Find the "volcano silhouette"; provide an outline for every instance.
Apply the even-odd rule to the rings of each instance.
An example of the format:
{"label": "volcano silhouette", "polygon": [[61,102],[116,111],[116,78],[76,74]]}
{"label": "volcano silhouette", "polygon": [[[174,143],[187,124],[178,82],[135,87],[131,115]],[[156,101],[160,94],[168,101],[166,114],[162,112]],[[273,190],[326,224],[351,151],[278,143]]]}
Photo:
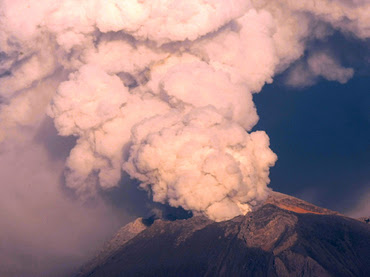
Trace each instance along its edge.
{"label": "volcano silhouette", "polygon": [[149,276],[315,276],[370,276],[370,224],[343,216],[336,212],[315,206],[302,200],[273,191],[266,202],[255,210],[244,216],[239,216],[227,221],[214,222],[204,217],[197,216],[185,220],[167,221],[159,219],[152,222],[138,219],[122,228],[97,257],[84,267],[77,276],[83,277]]}

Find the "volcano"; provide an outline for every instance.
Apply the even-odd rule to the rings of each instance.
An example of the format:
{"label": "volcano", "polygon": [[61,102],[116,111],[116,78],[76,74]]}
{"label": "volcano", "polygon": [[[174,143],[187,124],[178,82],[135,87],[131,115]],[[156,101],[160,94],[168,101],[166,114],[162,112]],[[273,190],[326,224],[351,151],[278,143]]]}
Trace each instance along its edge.
{"label": "volcano", "polygon": [[276,192],[272,192],[264,204],[244,216],[239,216],[227,221],[215,222],[201,216],[195,216],[189,219],[170,221],[159,219],[155,221],[139,219],[123,227],[98,255],[77,274],[78,277],[121,276],[288,276],[370,276],[370,225],[362,221],[346,217],[336,212],[313,205],[300,199]]}

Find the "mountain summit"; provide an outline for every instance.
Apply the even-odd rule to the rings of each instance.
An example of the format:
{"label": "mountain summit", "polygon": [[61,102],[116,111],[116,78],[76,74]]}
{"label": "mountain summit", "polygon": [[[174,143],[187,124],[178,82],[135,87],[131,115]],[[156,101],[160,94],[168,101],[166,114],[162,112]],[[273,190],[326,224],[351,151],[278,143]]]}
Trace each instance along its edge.
{"label": "mountain summit", "polygon": [[370,225],[344,216],[336,212],[313,205],[300,199],[273,191],[264,204],[244,216],[239,216],[227,221],[214,222],[204,217],[193,217],[185,220],[167,221],[159,219],[149,226],[148,222],[138,219],[122,228],[95,259],[90,262],[77,276],[81,277],[116,276],[284,276],[370,276]]}

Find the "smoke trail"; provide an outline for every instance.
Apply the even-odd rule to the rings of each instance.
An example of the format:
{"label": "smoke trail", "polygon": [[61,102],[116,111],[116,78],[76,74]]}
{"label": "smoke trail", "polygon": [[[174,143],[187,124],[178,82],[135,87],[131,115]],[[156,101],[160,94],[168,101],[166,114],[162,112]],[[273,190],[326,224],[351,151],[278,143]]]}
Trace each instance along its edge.
{"label": "smoke trail", "polygon": [[[215,220],[224,220],[247,212],[268,194],[269,168],[275,164],[276,156],[269,148],[269,139],[263,131],[248,133],[258,120],[251,94],[259,92],[265,83],[271,83],[274,75],[284,71],[304,54],[306,43],[312,38],[323,39],[334,30],[339,30],[364,39],[370,37],[370,5],[365,1],[297,1],[197,0],[185,1],[163,0],[58,1],[44,0],[35,3],[25,0],[2,0],[0,4],[0,32],[1,124],[0,135],[4,140],[20,136],[19,129],[37,127],[46,114],[52,118],[60,136],[75,136],[77,141],[65,164],[66,185],[87,196],[100,188],[110,188],[116,186],[123,170],[142,182],[141,187],[151,192],[154,200],[201,213]],[[294,85],[309,83],[318,76],[344,83],[353,75],[353,69],[343,67],[328,53],[314,53],[291,74],[290,82]],[[308,75],[298,74],[308,70]]]}

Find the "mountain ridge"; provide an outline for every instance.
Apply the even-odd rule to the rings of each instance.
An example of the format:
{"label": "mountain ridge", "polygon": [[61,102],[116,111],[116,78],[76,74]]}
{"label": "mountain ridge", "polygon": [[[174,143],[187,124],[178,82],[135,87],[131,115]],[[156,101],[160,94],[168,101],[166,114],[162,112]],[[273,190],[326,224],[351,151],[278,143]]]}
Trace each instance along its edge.
{"label": "mountain ridge", "polygon": [[104,258],[77,275],[81,277],[112,276],[370,276],[370,269],[366,257],[370,257],[370,226],[354,219],[343,216],[336,212],[325,209],[291,196],[273,192],[267,200],[254,211],[227,221],[214,222],[200,215],[186,220],[167,221],[158,219],[151,226],[139,227],[129,240],[124,241]]}

